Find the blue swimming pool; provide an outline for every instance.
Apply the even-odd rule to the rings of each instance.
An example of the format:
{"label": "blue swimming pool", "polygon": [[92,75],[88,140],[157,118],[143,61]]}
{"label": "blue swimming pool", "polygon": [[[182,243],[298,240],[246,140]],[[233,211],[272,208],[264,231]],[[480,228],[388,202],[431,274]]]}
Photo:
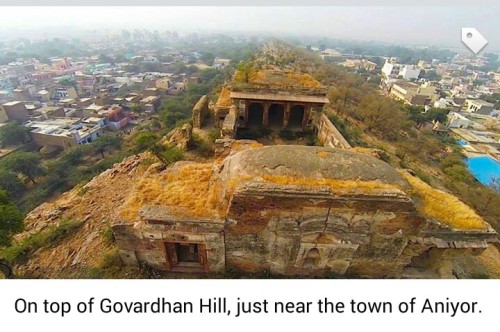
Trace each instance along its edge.
{"label": "blue swimming pool", "polygon": [[465,146],[469,144],[467,141],[463,140],[458,140],[456,143],[461,146]]}
{"label": "blue swimming pool", "polygon": [[483,184],[488,185],[492,183],[492,178],[500,178],[500,163],[488,156],[479,156],[477,157],[473,157],[467,158],[466,162],[469,169],[476,179]]}

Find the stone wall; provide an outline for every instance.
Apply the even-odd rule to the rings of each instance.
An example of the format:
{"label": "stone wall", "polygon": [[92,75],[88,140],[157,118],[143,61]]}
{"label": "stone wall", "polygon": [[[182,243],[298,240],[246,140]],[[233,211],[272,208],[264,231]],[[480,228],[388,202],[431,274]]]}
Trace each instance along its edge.
{"label": "stone wall", "polygon": [[349,144],[325,114],[322,114],[318,119],[316,125],[317,137],[319,141],[323,146],[327,147],[347,149],[351,148],[350,144]]}
{"label": "stone wall", "polygon": [[[113,230],[122,261],[128,265],[136,265],[145,264],[159,270],[166,271],[194,273],[203,272],[223,272],[225,265],[225,248],[223,232],[224,222],[220,220],[202,220],[190,218],[185,219],[168,215],[168,209],[158,206],[145,206],[146,213],[142,212],[143,218],[138,224],[118,224],[113,226]],[[175,243],[193,243],[199,245],[200,255],[204,257],[202,264],[189,266],[183,265],[171,265],[172,259],[168,257],[167,246]],[[153,214],[160,217],[153,217],[157,220],[149,219]]]}
{"label": "stone wall", "polygon": [[246,272],[268,270],[273,273],[288,275],[324,275],[330,273],[343,275],[348,274],[376,277],[394,276],[401,272],[414,256],[427,249],[426,246],[408,248],[408,236],[416,234],[423,221],[415,210],[412,202],[403,192],[393,190],[380,194],[367,194],[335,195],[327,188],[310,188],[291,186],[286,190],[267,184],[248,184],[237,190],[231,201],[225,231],[226,253],[226,266]]}
{"label": "stone wall", "polygon": [[236,106],[232,105],[230,109],[228,114],[226,116],[222,125],[221,133],[223,138],[234,138],[236,135],[236,120],[237,122]]}
{"label": "stone wall", "polygon": [[204,94],[195,105],[192,112],[193,112],[193,127],[196,128],[201,128],[203,125],[205,120],[208,116],[209,114],[208,101],[208,97]]}

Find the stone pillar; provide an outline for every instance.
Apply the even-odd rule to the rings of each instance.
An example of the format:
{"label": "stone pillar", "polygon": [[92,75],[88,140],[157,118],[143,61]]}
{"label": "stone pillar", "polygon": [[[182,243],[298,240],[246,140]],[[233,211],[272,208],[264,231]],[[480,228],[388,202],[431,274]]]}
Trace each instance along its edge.
{"label": "stone pillar", "polygon": [[302,130],[305,131],[309,118],[312,113],[313,106],[304,105],[304,114],[302,124]]}
{"label": "stone pillar", "polygon": [[271,105],[269,102],[263,102],[263,126],[267,128],[269,125],[269,109]]}
{"label": "stone pillar", "polygon": [[283,128],[286,129],[288,128],[289,121],[291,109],[291,105],[290,103],[286,103],[285,105],[284,114],[283,124]]}
{"label": "stone pillar", "polygon": [[247,127],[248,126],[249,106],[250,102],[247,100],[243,101],[245,102],[244,119],[244,127]]}

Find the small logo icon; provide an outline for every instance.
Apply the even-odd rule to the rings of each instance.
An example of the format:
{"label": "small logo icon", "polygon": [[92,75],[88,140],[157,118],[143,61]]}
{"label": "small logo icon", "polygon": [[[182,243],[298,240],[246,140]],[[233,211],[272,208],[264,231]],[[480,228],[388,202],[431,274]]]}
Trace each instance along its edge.
{"label": "small logo icon", "polygon": [[462,28],[462,41],[474,54],[478,54],[488,43],[488,42],[480,33],[477,29],[473,28]]}

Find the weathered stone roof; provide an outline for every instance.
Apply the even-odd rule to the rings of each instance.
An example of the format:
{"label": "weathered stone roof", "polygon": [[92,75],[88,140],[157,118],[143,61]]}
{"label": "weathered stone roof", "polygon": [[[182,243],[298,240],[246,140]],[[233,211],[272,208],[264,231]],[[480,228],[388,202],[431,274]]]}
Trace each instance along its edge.
{"label": "weathered stone roof", "polygon": [[390,165],[371,156],[345,150],[322,147],[279,145],[275,146],[269,146],[247,150],[237,153],[225,160],[221,176],[223,180],[230,180],[235,178],[273,176],[318,179],[327,179],[361,181],[375,181],[396,186],[400,188],[409,188],[407,181]]}

